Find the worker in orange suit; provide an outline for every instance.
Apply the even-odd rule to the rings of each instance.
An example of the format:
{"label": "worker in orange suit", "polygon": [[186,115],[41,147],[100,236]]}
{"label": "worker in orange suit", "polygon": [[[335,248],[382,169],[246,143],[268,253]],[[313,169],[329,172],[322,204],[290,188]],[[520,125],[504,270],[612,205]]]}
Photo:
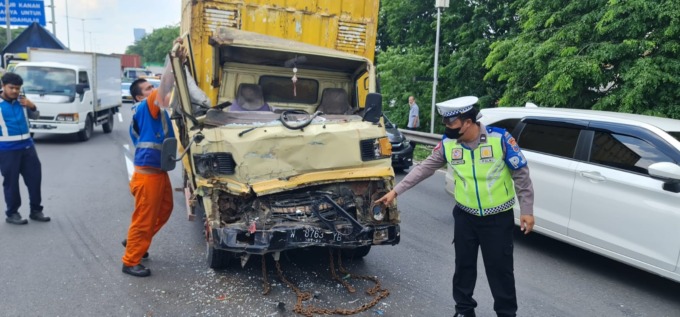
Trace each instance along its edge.
{"label": "worker in orange suit", "polygon": [[174,131],[171,129],[169,115],[156,104],[158,93],[145,79],[138,79],[130,86],[131,96],[137,101],[141,101],[136,105],[130,129],[130,135],[136,147],[134,161],[135,169],[130,184],[130,190],[135,199],[135,207],[128,233],[127,238],[123,243],[126,248],[123,258],[123,272],[135,276],[144,277],[150,275],[150,270],[141,264],[142,257],[149,256],[147,252],[153,237],[168,220],[172,211],[173,205],[172,190],[168,173],[160,169],[161,161],[161,146],[166,137],[174,137]]}
{"label": "worker in orange suit", "polygon": [[144,79],[137,79],[131,84],[130,91],[132,97],[137,102],[130,128],[130,135],[136,148],[134,162],[135,170],[130,183],[130,190],[135,199],[135,207],[128,231],[127,239],[122,242],[126,249],[122,259],[123,265],[121,272],[138,277],[145,277],[150,275],[151,271],[141,264],[142,258],[148,256],[148,249],[154,236],[168,220],[173,208],[173,195],[170,180],[167,172],[161,169],[161,145],[166,138],[174,138],[174,133],[169,116],[165,110],[168,106],[168,96],[174,81],[171,71],[166,67],[165,77],[161,79],[161,85],[157,90]]}

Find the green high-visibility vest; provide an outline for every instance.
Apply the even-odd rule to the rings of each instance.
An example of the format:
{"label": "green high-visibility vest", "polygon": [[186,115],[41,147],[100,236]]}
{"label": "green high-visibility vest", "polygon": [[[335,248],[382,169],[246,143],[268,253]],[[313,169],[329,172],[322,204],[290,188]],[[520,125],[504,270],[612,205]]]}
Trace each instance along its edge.
{"label": "green high-visibility vest", "polygon": [[447,162],[452,168],[455,181],[455,198],[458,206],[469,213],[480,216],[486,216],[496,214],[511,209],[515,203],[515,190],[510,170],[505,163],[501,136],[496,136],[492,133],[487,136],[473,152],[455,141],[446,137],[443,141],[443,148]]}

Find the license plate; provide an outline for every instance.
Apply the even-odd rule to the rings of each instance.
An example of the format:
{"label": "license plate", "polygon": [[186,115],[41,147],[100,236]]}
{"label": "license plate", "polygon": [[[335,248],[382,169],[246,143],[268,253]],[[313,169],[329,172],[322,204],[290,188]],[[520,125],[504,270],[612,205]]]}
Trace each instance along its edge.
{"label": "license plate", "polygon": [[316,228],[303,228],[305,229],[295,231],[294,240],[298,242],[326,243],[333,243],[342,242],[342,235],[338,233],[334,232],[326,232],[323,230]]}

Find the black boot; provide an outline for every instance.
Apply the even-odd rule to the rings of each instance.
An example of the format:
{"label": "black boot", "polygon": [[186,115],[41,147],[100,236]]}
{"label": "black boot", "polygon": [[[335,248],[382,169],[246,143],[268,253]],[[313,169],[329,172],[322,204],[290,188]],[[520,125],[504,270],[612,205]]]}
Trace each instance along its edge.
{"label": "black boot", "polygon": [[[125,248],[127,244],[127,239],[124,239],[122,242],[122,244]],[[145,254],[143,256],[144,260],[145,259],[149,257],[149,253],[147,252],[145,252]]]}
{"label": "black boot", "polygon": [[454,317],[476,317],[474,311],[470,311],[463,314],[459,313],[454,314]]}
{"label": "black boot", "polygon": [[150,275],[151,273],[149,269],[140,264],[133,266],[127,266],[123,265],[122,270],[122,272],[131,275],[139,277],[146,277]]}
{"label": "black boot", "polygon": [[7,223],[18,225],[23,225],[28,223],[28,220],[24,219],[22,219],[19,213],[13,213],[13,214],[7,217],[6,220]]}
{"label": "black boot", "polygon": [[48,222],[52,219],[50,217],[44,216],[43,212],[41,211],[30,212],[29,218],[32,220],[42,222]]}

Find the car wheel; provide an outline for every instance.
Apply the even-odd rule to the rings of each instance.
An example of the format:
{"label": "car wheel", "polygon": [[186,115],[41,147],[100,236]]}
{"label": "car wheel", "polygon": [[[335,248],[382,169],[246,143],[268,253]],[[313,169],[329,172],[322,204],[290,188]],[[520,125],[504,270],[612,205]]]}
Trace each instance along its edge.
{"label": "car wheel", "polygon": [[206,243],[206,258],[208,266],[212,269],[224,269],[228,267],[232,259],[234,258],[232,253],[224,250],[216,249],[213,242],[211,238]]}
{"label": "car wheel", "polygon": [[86,141],[90,139],[93,132],[93,123],[90,115],[88,115],[86,119],[85,128],[82,130],[78,132],[78,139],[81,141]]}
{"label": "car wheel", "polygon": [[342,252],[342,256],[346,258],[355,259],[360,259],[368,255],[371,249],[371,245],[366,245],[368,246],[362,246],[352,249],[343,249]]}
{"label": "car wheel", "polygon": [[104,133],[111,133],[113,129],[114,124],[114,120],[113,111],[110,111],[108,115],[107,122],[102,125],[102,126]]}

